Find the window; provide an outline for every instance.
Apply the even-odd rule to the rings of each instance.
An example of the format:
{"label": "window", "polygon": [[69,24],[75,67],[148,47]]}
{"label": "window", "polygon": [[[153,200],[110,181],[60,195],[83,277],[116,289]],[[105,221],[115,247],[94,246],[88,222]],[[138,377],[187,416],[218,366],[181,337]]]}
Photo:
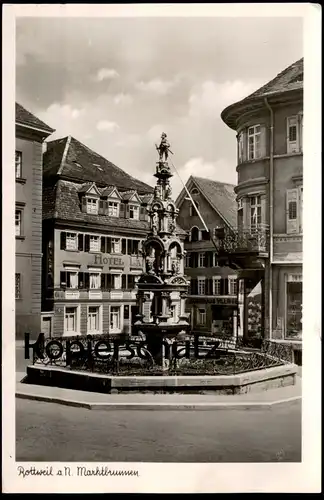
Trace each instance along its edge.
{"label": "window", "polygon": [[259,194],[258,196],[254,196],[250,197],[250,225],[251,229],[255,229],[260,225],[262,220],[261,205],[261,197]]}
{"label": "window", "polygon": [[302,150],[303,125],[303,115],[301,112],[300,114],[293,116],[287,118],[287,153],[294,153],[298,152]]}
{"label": "window", "polygon": [[217,258],[217,253],[215,252],[213,252],[213,267],[219,267],[219,264]]}
{"label": "window", "polygon": [[185,267],[190,268],[191,266],[191,254],[189,253],[187,253],[185,257]]}
{"label": "window", "polygon": [[77,333],[77,307],[66,307],[65,310],[65,332],[69,334],[72,334]]}
{"label": "window", "polygon": [[198,263],[198,267],[205,267],[205,264],[206,256],[205,252],[201,252],[203,253],[199,253]]}
{"label": "window", "polygon": [[21,274],[19,273],[15,273],[15,297],[16,299],[20,299],[21,297]]}
{"label": "window", "polygon": [[200,307],[197,311],[197,324],[202,325],[204,325],[206,322],[206,313],[205,309],[200,309]]}
{"label": "window", "polygon": [[111,253],[118,254],[122,253],[121,252],[120,238],[119,240],[119,238],[112,238],[111,243]]}
{"label": "window", "polygon": [[235,275],[228,277],[228,294],[231,295],[237,295],[237,276]]}
{"label": "window", "polygon": [[303,228],[302,220],[303,200],[303,188],[301,185],[299,188],[289,189],[286,194],[286,230],[287,234],[298,233],[302,232]]}
{"label": "window", "polygon": [[75,233],[66,233],[66,250],[77,250],[77,234]]}
{"label": "window", "polygon": [[122,287],[122,275],[118,274],[114,274],[112,278],[113,286],[114,289],[121,289]]}
{"label": "window", "polygon": [[[195,202],[195,206],[192,203],[190,205],[190,216],[194,216],[198,215],[197,212],[198,209],[199,211],[199,203],[195,201],[194,204]],[[195,207],[196,206],[197,207],[197,211]]]}
{"label": "window", "polygon": [[20,151],[16,151],[15,154],[15,175],[16,179],[18,179],[22,177],[22,154]]}
{"label": "window", "polygon": [[251,160],[258,158],[261,156],[261,129],[260,125],[256,125],[248,128],[248,159]]}
{"label": "window", "polygon": [[216,276],[214,277],[213,278],[213,294],[216,295],[221,295],[221,278],[220,276]]}
{"label": "window", "polygon": [[87,198],[86,203],[87,201],[87,213],[92,214],[98,214],[98,200],[94,198]]}
{"label": "window", "polygon": [[90,273],[89,276],[89,281],[90,289],[100,289],[101,285],[100,274],[99,272],[97,273]]}
{"label": "window", "polygon": [[21,236],[22,232],[22,211],[20,210],[16,210],[15,213],[15,235],[17,236]]}
{"label": "window", "polygon": [[90,235],[90,251],[96,252],[100,251],[100,240],[99,236],[96,236]]}
{"label": "window", "polygon": [[88,311],[88,325],[87,327],[88,333],[97,333],[100,331],[99,320],[99,306],[89,306]]}
{"label": "window", "polygon": [[113,332],[119,332],[120,330],[120,307],[118,306],[111,306],[110,309],[110,331]]}
{"label": "window", "polygon": [[70,271],[66,273],[67,284],[67,288],[77,289],[78,287],[78,272],[76,271]]}
{"label": "window", "polygon": [[242,163],[243,161],[244,155],[243,157],[244,149],[244,139],[243,132],[241,132],[238,136],[238,163]]}
{"label": "window", "polygon": [[302,277],[292,275],[288,275],[288,279],[286,293],[286,338],[293,339],[301,340],[302,336]]}
{"label": "window", "polygon": [[108,214],[109,216],[118,217],[119,215],[119,203],[117,202],[109,202],[108,207]]}
{"label": "window", "polygon": [[191,230],[191,241],[194,242],[199,241],[200,232],[198,228],[197,227],[193,227]]}
{"label": "window", "polygon": [[205,277],[198,277],[198,295],[205,295]]}
{"label": "window", "polygon": [[129,217],[132,219],[138,220],[139,218],[139,206],[134,205],[130,205],[129,208]]}

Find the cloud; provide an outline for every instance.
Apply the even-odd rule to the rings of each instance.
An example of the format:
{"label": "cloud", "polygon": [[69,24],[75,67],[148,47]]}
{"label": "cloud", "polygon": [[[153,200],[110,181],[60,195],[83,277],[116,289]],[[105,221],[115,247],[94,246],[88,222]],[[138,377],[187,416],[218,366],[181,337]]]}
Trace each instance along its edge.
{"label": "cloud", "polygon": [[84,114],[85,110],[82,108],[73,108],[71,105],[67,104],[61,105],[56,103],[52,103],[47,110],[47,113],[61,118],[70,119],[75,119],[80,117],[80,116]]}
{"label": "cloud", "polygon": [[117,123],[104,120],[100,120],[96,125],[97,130],[99,131],[103,131],[114,132],[118,130],[120,128],[118,124]]}
{"label": "cloud", "polygon": [[142,136],[138,134],[129,134],[122,137],[118,142],[117,140],[116,145],[119,147],[134,148],[140,146],[142,142]]}
{"label": "cloud", "polygon": [[221,82],[216,82],[212,80],[207,80],[196,86],[192,89],[189,98],[189,114],[191,117],[206,116],[214,116],[219,115],[222,110],[228,105],[238,101],[247,96],[262,85],[262,82],[258,81],[246,82],[239,80]]}
{"label": "cloud", "polygon": [[148,81],[141,81],[136,83],[136,88],[143,92],[147,92],[159,95],[164,95],[168,94],[171,89],[178,83],[178,79],[170,80],[163,80],[159,78],[155,78]]}
{"label": "cloud", "polygon": [[99,70],[98,71],[96,76],[96,80],[100,82],[101,81],[108,79],[114,79],[118,77],[119,77],[119,73],[114,69],[102,68]]}
{"label": "cloud", "polygon": [[196,158],[191,158],[181,167],[176,169],[179,174],[181,179],[180,181],[179,177],[176,172],[172,180],[173,189],[173,198],[176,199],[183,187],[182,182],[186,183],[190,176],[200,176],[212,180],[232,184],[236,184],[236,173],[231,164],[226,159],[222,158],[215,161],[207,161],[200,157],[194,157]]}
{"label": "cloud", "polygon": [[130,105],[133,101],[133,99],[131,95],[129,94],[120,93],[116,95],[113,100],[116,105]]}

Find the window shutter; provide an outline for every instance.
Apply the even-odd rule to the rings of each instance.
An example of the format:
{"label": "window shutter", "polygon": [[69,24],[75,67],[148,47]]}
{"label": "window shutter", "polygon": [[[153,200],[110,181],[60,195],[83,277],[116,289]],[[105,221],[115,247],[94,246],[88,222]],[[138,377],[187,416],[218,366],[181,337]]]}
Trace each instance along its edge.
{"label": "window shutter", "polygon": [[89,252],[90,248],[90,236],[86,234],[85,237],[85,252]]}
{"label": "window shutter", "polygon": [[127,288],[126,279],[126,274],[123,274],[122,277],[122,289],[126,289]]}
{"label": "window shutter", "polygon": [[189,253],[189,267],[192,268],[193,266],[194,260],[193,253]]}
{"label": "window shutter", "polygon": [[112,286],[112,276],[111,274],[107,274],[106,277],[106,285],[109,290]]}
{"label": "window shutter", "polygon": [[298,233],[299,229],[298,212],[298,190],[299,189],[296,188],[287,190],[286,195],[286,228],[287,234]]}
{"label": "window shutter", "polygon": [[127,244],[126,243],[126,239],[124,238],[122,238],[122,254],[126,255],[126,248]]}
{"label": "window shutter", "polygon": [[199,253],[195,252],[193,254],[193,267],[196,268],[198,267],[198,254]]}
{"label": "window shutter", "polygon": [[106,251],[106,237],[102,236],[101,237],[101,253],[105,253]]}
{"label": "window shutter", "polygon": [[208,280],[208,295],[213,295],[213,280],[214,279],[210,278]]}
{"label": "window shutter", "polygon": [[268,129],[265,125],[261,125],[260,130],[260,157],[263,158],[266,156],[267,156],[267,135]]}
{"label": "window shutter", "polygon": [[84,286],[87,290],[89,287],[89,274],[90,273],[86,272],[84,274]]}
{"label": "window shutter", "polygon": [[102,273],[101,276],[101,289],[105,289],[106,274]]}
{"label": "window shutter", "polygon": [[267,218],[266,213],[266,197],[265,195],[261,195],[261,223],[264,224],[265,224]]}
{"label": "window shutter", "polygon": [[82,199],[82,211],[86,213],[87,211],[87,200],[85,196],[83,196]]}
{"label": "window shutter", "polygon": [[127,253],[128,255],[132,255],[133,249],[133,240],[131,240],[129,239],[127,243]]}
{"label": "window shutter", "polygon": [[106,216],[108,213],[108,201],[104,201],[104,207],[103,211]]}
{"label": "window shutter", "polygon": [[103,214],[104,212],[104,202],[103,200],[99,200],[99,208],[98,212],[99,214]]}
{"label": "window shutter", "polygon": [[243,145],[242,148],[242,162],[248,161],[247,160],[247,134],[246,129],[241,132],[242,136]]}
{"label": "window shutter", "polygon": [[293,153],[298,151],[298,123],[297,118],[296,116],[292,116],[287,118],[287,153]]}
{"label": "window shutter", "polygon": [[299,223],[300,231],[302,234],[303,230],[303,187],[300,187],[299,190]]}
{"label": "window shutter", "polygon": [[79,272],[78,275],[78,288],[83,288],[84,286],[84,274],[83,272]]}
{"label": "window shutter", "polygon": [[140,209],[140,220],[145,220],[146,214],[146,208],[143,206],[141,206]]}
{"label": "window shutter", "polygon": [[119,216],[121,217],[125,217],[125,205],[124,203],[120,203],[119,212]]}
{"label": "window shutter", "polygon": [[225,293],[225,283],[226,279],[225,281],[223,278],[221,278],[220,283],[220,295],[224,295]]}
{"label": "window shutter", "polygon": [[125,218],[129,218],[129,207],[128,203],[126,204],[125,205]]}
{"label": "window shutter", "polygon": [[60,274],[60,286],[61,288],[63,286],[63,282],[66,286],[66,273],[65,271],[61,271]]}
{"label": "window shutter", "polygon": [[228,295],[229,291],[229,283],[228,279],[224,279],[223,282],[224,280],[224,295]]}
{"label": "window shutter", "polygon": [[83,234],[79,234],[78,237],[78,249],[79,251],[83,251],[84,241],[84,236]]}
{"label": "window shutter", "polygon": [[108,237],[106,239],[106,251],[109,255],[111,252],[111,239],[112,238]]}
{"label": "window shutter", "polygon": [[66,248],[66,233],[63,231],[61,231],[60,236],[60,248],[61,250],[65,250]]}

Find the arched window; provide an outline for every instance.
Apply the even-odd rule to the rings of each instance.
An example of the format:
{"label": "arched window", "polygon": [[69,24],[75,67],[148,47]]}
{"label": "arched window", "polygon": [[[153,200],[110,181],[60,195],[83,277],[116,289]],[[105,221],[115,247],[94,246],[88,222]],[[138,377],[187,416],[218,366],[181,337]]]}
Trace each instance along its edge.
{"label": "arched window", "polygon": [[193,188],[191,191],[191,195],[198,195],[199,193],[198,189],[197,188]]}
{"label": "arched window", "polygon": [[198,228],[194,226],[191,230],[191,240],[192,242],[199,241],[199,230]]}

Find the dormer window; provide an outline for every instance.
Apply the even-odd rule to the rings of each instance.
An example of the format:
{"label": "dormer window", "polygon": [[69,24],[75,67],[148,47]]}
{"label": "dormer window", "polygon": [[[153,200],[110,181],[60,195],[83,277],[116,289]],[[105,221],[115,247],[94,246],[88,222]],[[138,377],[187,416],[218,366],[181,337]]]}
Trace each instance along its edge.
{"label": "dormer window", "polygon": [[98,199],[94,198],[89,198],[87,197],[86,201],[87,213],[90,214],[98,214]]}
{"label": "dormer window", "polygon": [[114,217],[119,217],[119,202],[109,202],[108,207],[108,215]]}
{"label": "dormer window", "polygon": [[139,206],[135,205],[130,205],[129,208],[129,218],[132,219],[139,220]]}

